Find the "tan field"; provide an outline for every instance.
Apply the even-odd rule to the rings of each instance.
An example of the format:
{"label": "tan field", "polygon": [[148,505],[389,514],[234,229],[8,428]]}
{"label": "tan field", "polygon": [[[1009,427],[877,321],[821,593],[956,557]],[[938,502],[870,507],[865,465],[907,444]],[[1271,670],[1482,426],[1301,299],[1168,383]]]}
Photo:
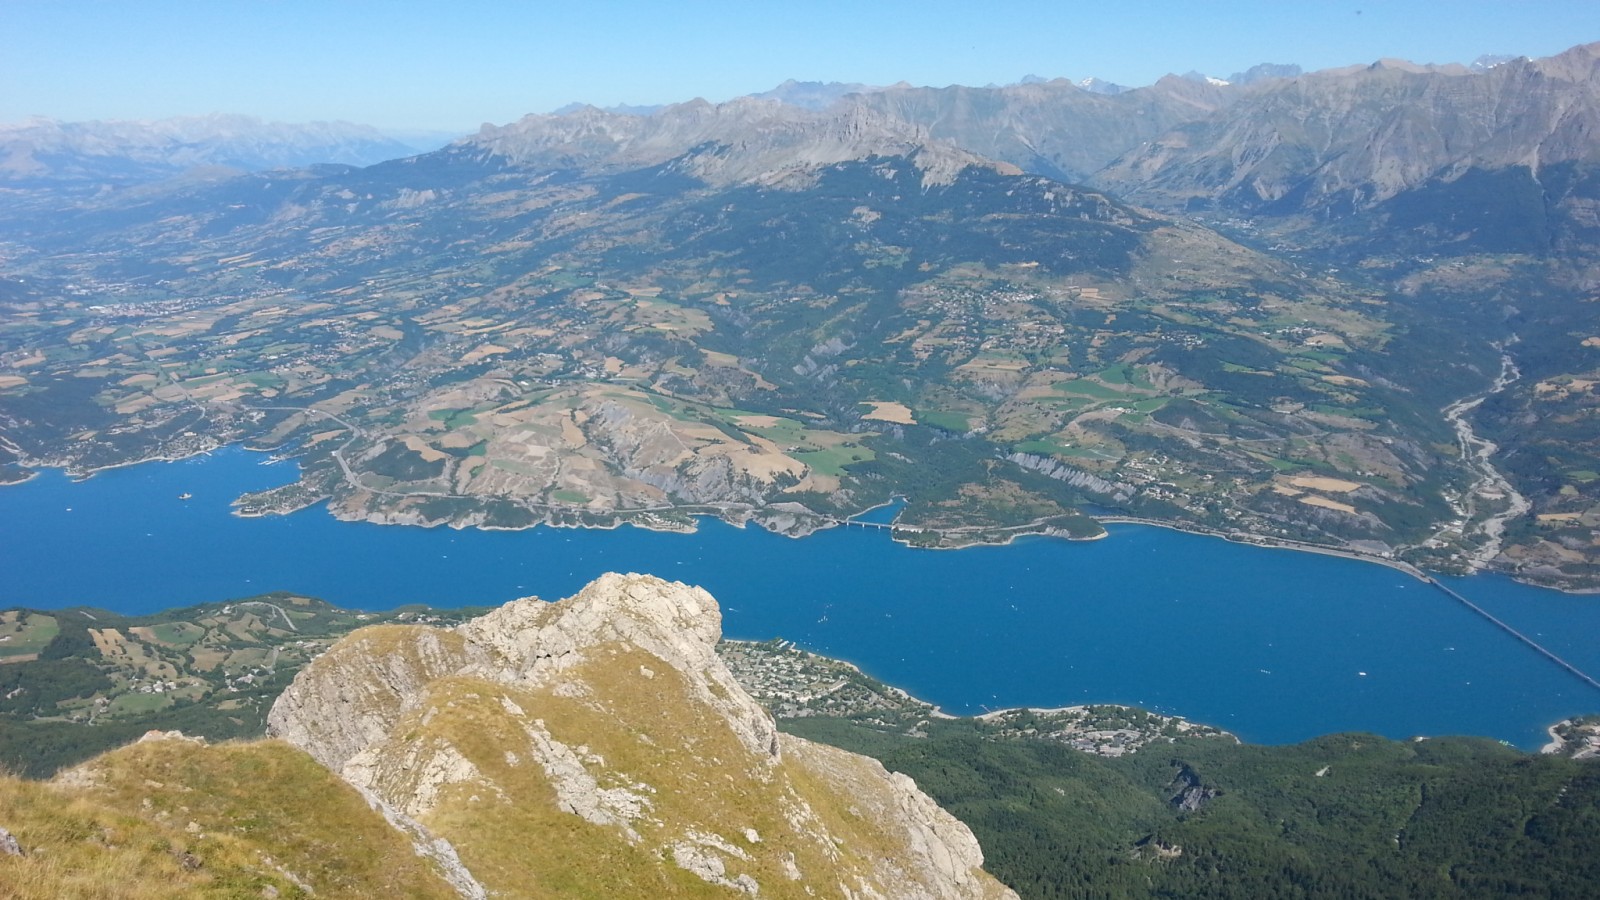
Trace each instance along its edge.
{"label": "tan field", "polygon": [[865,420],[872,420],[903,424],[916,424],[912,411],[907,407],[899,402],[887,401],[864,401],[874,408],[869,412],[861,417]]}
{"label": "tan field", "polygon": [[427,462],[433,462],[448,459],[448,454],[441,452],[433,447],[420,437],[415,435],[409,435],[404,438],[405,446],[417,453]]}
{"label": "tan field", "polygon": [[1309,495],[1299,498],[1299,502],[1313,506],[1336,510],[1352,514],[1358,512],[1353,506],[1326,498],[1313,495]]}
{"label": "tan field", "polygon": [[1341,386],[1348,386],[1363,387],[1370,386],[1368,382],[1362,379],[1350,376],[1338,375],[1323,375],[1322,380],[1329,383]]}
{"label": "tan field", "polygon": [[1296,476],[1288,479],[1290,483],[1298,487],[1316,490],[1338,493],[1348,493],[1358,489],[1364,485],[1358,483],[1332,478],[1317,476]]}
{"label": "tan field", "polygon": [[977,356],[957,368],[963,370],[983,370],[1007,372],[1019,372],[1029,367],[1028,363],[1022,360]]}
{"label": "tan field", "polygon": [[784,454],[778,446],[768,439],[757,436],[751,436],[754,447],[748,447],[728,443],[723,445],[730,461],[757,479],[770,482],[780,475],[805,476],[810,469],[802,463]]}
{"label": "tan field", "polygon": [[260,335],[266,333],[266,329],[250,329],[243,331],[237,332],[223,336],[219,341],[220,345],[226,347],[234,346],[241,342]]}
{"label": "tan field", "polygon": [[567,446],[574,449],[584,447],[587,443],[587,438],[579,426],[574,416],[560,419],[562,439]]}
{"label": "tan field", "polygon": [[469,430],[458,430],[447,433],[437,440],[436,445],[444,449],[464,449],[474,446],[480,439],[476,434]]}
{"label": "tan field", "polygon": [[114,407],[115,412],[121,415],[128,415],[142,411],[157,404],[157,400],[149,395],[138,395],[118,403]]}
{"label": "tan field", "polygon": [[841,483],[840,479],[836,476],[820,474],[813,471],[787,492],[798,493],[812,491],[830,493],[839,490]]}
{"label": "tan field", "polygon": [[119,631],[114,628],[97,629],[91,628],[89,633],[98,651],[103,657],[110,658],[124,652],[125,640]]}
{"label": "tan field", "polygon": [[504,354],[510,352],[509,348],[493,344],[486,343],[464,354],[460,361],[464,364],[470,364],[492,355]]}

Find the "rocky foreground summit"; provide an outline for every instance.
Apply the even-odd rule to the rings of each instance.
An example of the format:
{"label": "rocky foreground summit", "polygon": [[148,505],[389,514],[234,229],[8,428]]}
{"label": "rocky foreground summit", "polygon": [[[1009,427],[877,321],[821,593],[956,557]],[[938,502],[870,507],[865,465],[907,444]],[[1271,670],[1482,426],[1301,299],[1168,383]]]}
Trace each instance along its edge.
{"label": "rocky foreground summit", "polygon": [[[865,757],[782,734],[713,652],[721,632],[720,609],[706,591],[645,576],[611,574],[560,603],[521,599],[455,628],[384,624],[355,631],[306,667],[272,709],[269,741],[208,747],[188,739],[150,740],[104,755],[45,784],[10,782],[0,792],[0,824],[8,827],[19,852],[0,857],[0,876],[27,896],[106,895],[373,896],[794,896],[975,898],[1016,896],[981,869],[982,854],[971,832],[900,775]],[[109,871],[118,871],[119,885],[99,885]]]}

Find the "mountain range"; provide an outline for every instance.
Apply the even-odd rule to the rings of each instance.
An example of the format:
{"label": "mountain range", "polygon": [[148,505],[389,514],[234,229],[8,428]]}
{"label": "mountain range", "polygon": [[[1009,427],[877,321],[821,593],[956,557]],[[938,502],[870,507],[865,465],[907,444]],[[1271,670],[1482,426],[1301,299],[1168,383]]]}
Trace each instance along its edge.
{"label": "mountain range", "polygon": [[[1225,79],[1175,76],[1129,91],[1052,79],[987,88],[793,84],[735,101],[533,115],[415,154],[350,125],[291,128],[220,118],[141,125],[32,122],[0,133],[0,480],[189,455],[234,442],[296,456],[300,481],[238,500],[241,515],[273,515],[324,501],[334,515],[397,525],[694,527],[703,515],[803,535],[900,496],[895,538],[935,548],[1006,542],[1024,533],[1096,538],[1111,515],[1376,560],[1412,571],[1497,570],[1560,588],[1600,587],[1600,190],[1600,44],[1550,57],[1443,66],[1387,61],[1318,73],[1267,65]],[[1290,749],[1242,747],[1215,730],[1124,709],[1020,710],[959,722],[842,666],[798,680],[799,654],[748,651],[741,680],[717,651],[721,616],[705,591],[644,576],[609,575],[556,605],[529,599],[443,623],[411,610],[341,637],[365,618],[286,594],[209,606],[182,620],[97,620],[95,612],[4,611],[5,746],[51,746],[54,759],[82,759],[75,728],[127,734],[151,680],[177,693],[163,715],[257,741],[212,745],[166,733],[71,766],[47,783],[0,777],[0,883],[21,896],[490,896],[1009,896],[984,863],[1031,896],[1593,895],[1596,794],[1593,761],[1524,756],[1484,741],[1335,736]],[[1592,756],[1593,722],[1552,730],[1557,748]],[[788,729],[872,753],[891,766],[780,730],[763,703],[795,711]],[[860,699],[847,722],[816,711]]]}
{"label": "mountain range", "polygon": [[1567,588],[1595,583],[1600,502],[1594,409],[1600,339],[1588,315],[1600,252],[1594,219],[1597,44],[1549,58],[1470,67],[1383,62],[1312,74],[1268,67],[1232,83],[1172,76],[1148,87],[1102,95],[1059,80],[991,88],[894,86],[857,93],[787,86],[810,105],[757,97],[671,105],[646,116],[584,108],[487,127],[440,150],[363,167],[334,165],[81,190],[34,185],[0,216],[9,256],[0,360],[0,464],[15,478],[39,463],[88,468],[240,441],[300,448],[303,481],[242,503],[259,515],[329,499],[337,515],[388,522],[523,525],[547,522],[689,528],[704,513],[804,534],[900,493],[908,499],[896,536],[941,547],[1008,539],[1026,530],[1094,537],[1090,508],[1260,540],[1300,542],[1437,570],[1497,569]]}
{"label": "mountain range", "polygon": [[79,183],[97,186],[134,184],[169,178],[193,169],[218,168],[241,171],[302,167],[323,163],[366,165],[415,153],[421,149],[386,136],[372,127],[345,122],[277,123],[239,115],[216,114],[149,121],[64,122],[38,117],[15,123],[0,123],[0,184],[8,188]]}

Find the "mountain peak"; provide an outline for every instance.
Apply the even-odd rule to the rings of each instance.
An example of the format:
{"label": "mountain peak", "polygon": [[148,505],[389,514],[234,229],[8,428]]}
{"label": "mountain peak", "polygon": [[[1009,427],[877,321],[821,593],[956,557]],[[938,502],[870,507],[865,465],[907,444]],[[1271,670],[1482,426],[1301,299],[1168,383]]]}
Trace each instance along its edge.
{"label": "mountain peak", "polygon": [[1093,93],[1109,95],[1114,95],[1124,93],[1134,89],[1129,87],[1104,80],[1097,77],[1089,77],[1076,82],[1076,86],[1083,90]]}
{"label": "mountain peak", "polygon": [[1269,80],[1289,78],[1293,78],[1303,74],[1302,68],[1296,64],[1260,63],[1242,72],[1235,73],[1226,80],[1230,83],[1240,85],[1248,85]]}
{"label": "mountain peak", "polygon": [[859,83],[803,81],[790,78],[772,89],[749,96],[780,101],[787,104],[813,110],[824,110],[848,95],[883,91],[883,87]]}
{"label": "mountain peak", "polygon": [[[605,169],[641,168],[673,162],[679,170],[711,184],[759,183],[776,186],[803,184],[819,167],[877,156],[910,157],[924,173],[925,183],[947,183],[966,166],[995,164],[930,137],[926,130],[853,102],[821,113],[768,97],[746,96],[717,105],[700,99],[672,106],[649,118],[618,115],[588,107],[564,116],[531,115],[504,127],[486,126],[469,144],[519,164],[556,168],[583,166]],[[738,153],[719,152],[713,148],[734,148]]]}
{"label": "mountain peak", "polygon": [[[419,626],[378,626],[353,633],[305,668],[272,708],[269,730],[317,759],[394,817],[415,826],[433,846],[456,847],[475,880],[489,890],[550,878],[566,857],[598,853],[620,862],[616,877],[640,879],[667,863],[712,883],[750,894],[798,892],[801,885],[829,886],[829,892],[872,896],[1014,897],[981,870],[982,856],[968,829],[938,808],[904,776],[891,775],[871,760],[781,734],[713,652],[721,631],[717,602],[702,589],[645,576],[608,574],[559,604],[519,599],[450,631]],[[546,853],[526,853],[528,831],[507,825],[543,821],[575,844]]]}

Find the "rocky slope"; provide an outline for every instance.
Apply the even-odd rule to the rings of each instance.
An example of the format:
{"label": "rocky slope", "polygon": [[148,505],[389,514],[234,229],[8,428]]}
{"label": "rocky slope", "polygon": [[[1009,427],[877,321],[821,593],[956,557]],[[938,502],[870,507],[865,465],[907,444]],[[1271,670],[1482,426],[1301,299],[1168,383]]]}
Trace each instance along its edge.
{"label": "rocky slope", "polygon": [[487,891],[589,889],[612,895],[694,895],[713,885],[752,895],[803,895],[973,897],[1010,895],[981,870],[982,855],[967,828],[938,809],[907,779],[887,773],[875,761],[779,734],[771,718],[735,681],[712,650],[720,635],[720,612],[705,591],[644,576],[606,575],[563,603],[520,600],[451,631],[402,625],[358,631],[304,670],[275,706],[268,723],[274,734],[301,748],[393,815],[417,823],[453,847],[473,879]]}
{"label": "rocky slope", "polygon": [[220,896],[705,897],[1002,898],[1016,896],[982,870],[983,855],[969,828],[940,809],[907,778],[866,757],[778,733],[771,716],[738,684],[713,650],[720,637],[719,607],[704,590],[637,575],[606,575],[562,603],[518,600],[455,629],[383,624],[354,632],[302,671],[269,716],[275,740],[209,746],[202,740],[157,732],[42,783],[0,775],[0,894],[19,898]]}
{"label": "rocky slope", "polygon": [[1217,113],[1186,124],[1128,153],[1095,176],[1095,183],[1136,201],[1171,207],[1204,200],[1234,210],[1275,213],[1318,211],[1337,214],[1367,209],[1433,183],[1449,184],[1474,171],[1528,170],[1537,181],[1541,171],[1562,163],[1591,163],[1600,157],[1600,146],[1593,137],[1600,115],[1600,44],[1590,44],[1541,60],[1517,59],[1477,73],[1462,67],[1421,67],[1387,59],[1358,70],[1331,70],[1269,84]]}

